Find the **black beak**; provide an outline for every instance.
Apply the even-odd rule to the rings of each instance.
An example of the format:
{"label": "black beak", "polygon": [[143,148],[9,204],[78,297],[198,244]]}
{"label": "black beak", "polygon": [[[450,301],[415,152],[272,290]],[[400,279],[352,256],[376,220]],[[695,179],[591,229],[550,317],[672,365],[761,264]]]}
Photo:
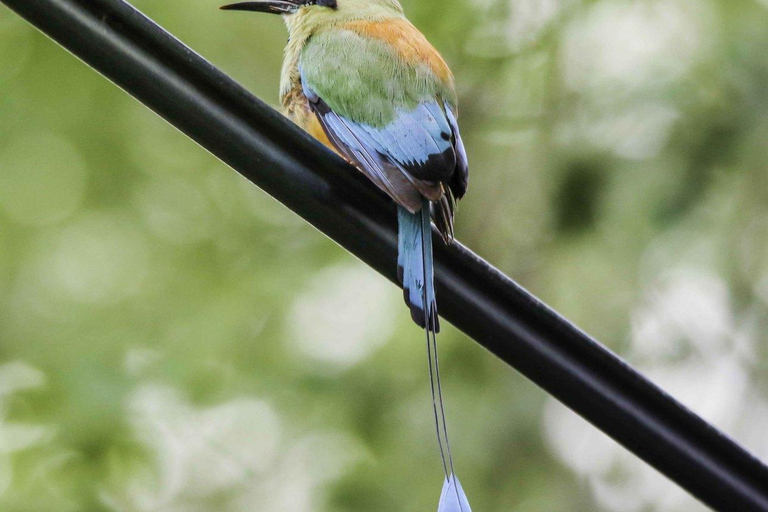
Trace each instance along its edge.
{"label": "black beak", "polygon": [[222,10],[234,10],[245,11],[262,12],[276,14],[290,14],[296,11],[300,5],[298,2],[286,0],[261,0],[257,1],[245,2],[227,5],[221,7]]}

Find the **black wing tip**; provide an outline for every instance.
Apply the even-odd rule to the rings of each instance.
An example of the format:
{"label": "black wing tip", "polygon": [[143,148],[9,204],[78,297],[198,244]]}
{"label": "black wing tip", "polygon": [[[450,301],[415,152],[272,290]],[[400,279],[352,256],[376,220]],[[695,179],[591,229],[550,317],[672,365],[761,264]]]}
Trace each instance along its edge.
{"label": "black wing tip", "polygon": [[465,170],[465,172],[461,172],[459,168],[451,178],[449,186],[454,197],[456,201],[460,200],[466,195],[468,188],[468,175]]}
{"label": "black wing tip", "polygon": [[422,181],[437,182],[444,182],[450,180],[455,173],[457,161],[457,157],[453,146],[450,146],[441,153],[432,153],[427,156],[426,160],[415,160],[411,162],[399,162],[403,169],[414,178]]}

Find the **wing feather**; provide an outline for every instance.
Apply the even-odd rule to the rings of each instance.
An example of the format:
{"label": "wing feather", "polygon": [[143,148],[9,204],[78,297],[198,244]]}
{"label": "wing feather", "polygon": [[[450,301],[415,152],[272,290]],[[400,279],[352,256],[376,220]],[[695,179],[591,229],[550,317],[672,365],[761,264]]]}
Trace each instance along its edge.
{"label": "wing feather", "polygon": [[[459,134],[453,107],[455,95],[451,84],[442,83],[431,72],[410,66],[395,58],[391,48],[347,30],[340,30],[321,34],[309,42],[303,51],[299,66],[302,90],[330,143],[400,205],[413,213],[422,208],[422,196],[432,201],[432,215],[445,240],[452,241],[454,202],[466,193],[467,181],[466,155]],[[342,57],[332,61],[327,59],[330,54]]]}

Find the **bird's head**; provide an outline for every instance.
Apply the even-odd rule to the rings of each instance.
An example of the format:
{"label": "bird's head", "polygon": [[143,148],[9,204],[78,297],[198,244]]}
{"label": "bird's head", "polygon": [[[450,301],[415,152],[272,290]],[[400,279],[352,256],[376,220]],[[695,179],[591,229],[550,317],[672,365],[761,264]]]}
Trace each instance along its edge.
{"label": "bird's head", "polygon": [[349,21],[362,19],[371,21],[403,16],[402,8],[397,0],[258,0],[231,4],[220,8],[224,10],[232,10],[262,12],[283,15],[290,30],[293,26],[299,25],[318,27],[325,25],[332,25]]}

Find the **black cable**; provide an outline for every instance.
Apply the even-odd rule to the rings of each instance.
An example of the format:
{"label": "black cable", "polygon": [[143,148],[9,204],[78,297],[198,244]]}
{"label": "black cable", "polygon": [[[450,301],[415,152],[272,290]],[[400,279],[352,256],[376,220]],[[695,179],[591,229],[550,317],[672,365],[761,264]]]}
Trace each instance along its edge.
{"label": "black cable", "polygon": [[[353,169],[122,0],[0,0],[27,20],[104,75],[380,273],[396,283],[396,229],[394,205]],[[709,506],[721,511],[768,511],[768,468],[743,448],[685,408],[606,349],[490,265],[459,244],[448,247],[435,242],[436,284],[442,315],[455,326]]]}

